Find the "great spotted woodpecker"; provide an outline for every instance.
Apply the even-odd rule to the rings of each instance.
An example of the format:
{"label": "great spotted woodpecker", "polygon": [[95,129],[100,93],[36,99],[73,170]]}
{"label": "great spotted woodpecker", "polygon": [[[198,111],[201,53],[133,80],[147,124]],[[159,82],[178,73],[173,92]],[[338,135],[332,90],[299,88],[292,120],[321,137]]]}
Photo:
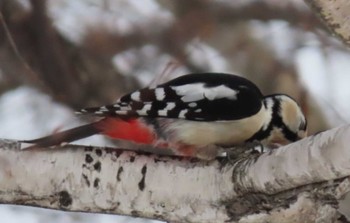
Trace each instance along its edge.
{"label": "great spotted woodpecker", "polygon": [[153,88],[144,88],[123,96],[114,104],[98,107],[82,109],[79,113],[90,114],[102,117],[99,121],[78,127],[38,139],[25,141],[27,143],[34,143],[36,147],[47,147],[70,142],[96,134],[103,134],[115,139],[132,141],[138,143],[169,148],[179,155],[197,157],[203,159],[212,159],[222,152],[221,148],[239,146],[252,142],[258,142],[264,145],[277,144],[286,144],[302,138],[306,136],[306,119],[299,106],[291,97],[281,94],[263,96],[257,86],[245,78],[230,74],[216,73],[202,73],[185,75]]}

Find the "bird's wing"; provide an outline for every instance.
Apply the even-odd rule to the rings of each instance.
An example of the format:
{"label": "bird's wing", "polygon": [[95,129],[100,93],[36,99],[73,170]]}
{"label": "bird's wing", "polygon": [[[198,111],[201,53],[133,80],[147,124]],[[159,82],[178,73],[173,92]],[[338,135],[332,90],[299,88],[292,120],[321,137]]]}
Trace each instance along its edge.
{"label": "bird's wing", "polygon": [[100,107],[81,109],[81,113],[87,113],[104,116],[114,116],[123,118],[136,117],[158,117],[175,118],[200,121],[221,121],[241,119],[255,114],[261,109],[262,103],[262,95],[260,91],[253,83],[246,79],[235,75],[227,74],[206,73],[202,74],[193,74],[182,76],[163,84],[159,85],[154,88],[145,88],[126,95],[119,99],[115,104]]}

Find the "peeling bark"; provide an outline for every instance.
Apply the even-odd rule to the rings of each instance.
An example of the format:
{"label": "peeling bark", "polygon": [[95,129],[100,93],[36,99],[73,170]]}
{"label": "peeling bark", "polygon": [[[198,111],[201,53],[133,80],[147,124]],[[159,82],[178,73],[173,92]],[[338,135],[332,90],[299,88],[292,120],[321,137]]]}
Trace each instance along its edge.
{"label": "peeling bark", "polygon": [[325,0],[304,0],[321,19],[328,27],[334,35],[341,39],[344,43],[350,46],[350,17],[349,13],[350,9],[350,2],[347,0],[331,0],[333,1]]}
{"label": "peeling bark", "polygon": [[350,125],[327,131],[259,156],[248,157],[233,164],[222,157],[208,163],[194,159],[154,155],[117,149],[85,147],[69,145],[63,148],[34,150],[20,150],[21,143],[5,140],[0,141],[0,203],[36,206],[71,211],[75,211],[109,213],[177,222],[312,222],[333,222],[341,215],[337,212],[338,202],[350,189],[349,177],[350,171],[350,152],[347,141],[350,134]]}

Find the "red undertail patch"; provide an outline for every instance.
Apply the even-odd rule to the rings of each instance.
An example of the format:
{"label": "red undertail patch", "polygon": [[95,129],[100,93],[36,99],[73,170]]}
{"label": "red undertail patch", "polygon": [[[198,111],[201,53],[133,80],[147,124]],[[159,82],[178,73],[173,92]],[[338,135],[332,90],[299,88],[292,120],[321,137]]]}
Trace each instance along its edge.
{"label": "red undertail patch", "polygon": [[152,130],[136,119],[123,120],[115,118],[106,118],[97,123],[96,126],[97,128],[102,130],[102,134],[106,135],[112,138],[117,139],[131,141],[138,143],[147,144],[152,144],[155,140],[155,136]]}

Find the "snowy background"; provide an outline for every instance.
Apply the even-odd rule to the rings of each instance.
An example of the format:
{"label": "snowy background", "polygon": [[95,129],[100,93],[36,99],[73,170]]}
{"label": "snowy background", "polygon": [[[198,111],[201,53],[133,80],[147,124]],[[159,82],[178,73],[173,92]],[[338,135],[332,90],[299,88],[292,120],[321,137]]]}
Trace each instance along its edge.
{"label": "snowy background", "polygon": [[[350,118],[350,74],[350,53],[340,42],[329,35],[301,0],[282,1],[218,1],[214,3],[195,1],[175,3],[171,1],[141,0],[104,0],[99,1],[87,0],[48,0],[46,10],[55,34],[60,36],[61,51],[52,50],[63,57],[61,65],[67,63],[74,79],[64,73],[54,83],[45,77],[50,75],[51,71],[41,64],[46,62],[37,47],[36,36],[32,33],[37,23],[28,15],[39,12],[36,4],[44,2],[39,0],[4,0],[0,6],[12,36],[23,58],[16,55],[4,30],[0,30],[0,138],[15,139],[31,139],[86,122],[75,117],[73,112],[76,108],[114,102],[121,94],[139,87],[160,82],[186,73],[210,71],[235,73],[246,76],[258,84],[265,93],[280,92],[287,93],[298,99],[308,116],[311,133],[349,122]],[[7,223],[76,222],[97,222],[101,223],[118,222],[146,222],[147,220],[108,215],[80,213],[68,213],[36,208],[1,205],[0,210],[1,222]],[[78,143],[98,145],[113,145],[110,141],[95,135]],[[255,4],[263,4],[262,11],[266,6],[266,15],[262,16],[256,11]],[[288,13],[305,15],[298,20],[288,18]],[[69,82],[58,82],[67,77]],[[243,11],[244,16],[238,14]]]}

